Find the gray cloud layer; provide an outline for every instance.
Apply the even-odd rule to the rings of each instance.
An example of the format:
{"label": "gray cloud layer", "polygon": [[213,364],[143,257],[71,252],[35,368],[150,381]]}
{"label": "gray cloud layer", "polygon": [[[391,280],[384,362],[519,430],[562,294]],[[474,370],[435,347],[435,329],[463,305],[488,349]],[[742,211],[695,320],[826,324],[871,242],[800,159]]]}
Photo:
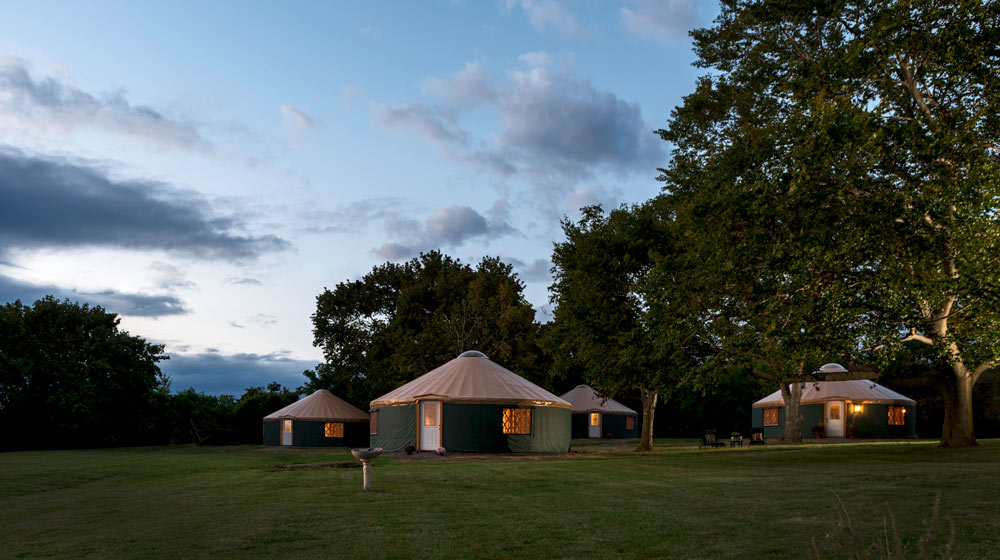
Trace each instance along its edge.
{"label": "gray cloud layer", "polygon": [[499,218],[489,219],[470,207],[461,205],[452,205],[438,210],[422,223],[411,219],[402,219],[387,223],[387,230],[396,241],[387,243],[374,250],[376,255],[389,260],[398,260],[412,257],[421,252],[444,247],[456,247],[473,238],[482,237],[497,237],[513,233],[515,230],[505,221]]}
{"label": "gray cloud layer", "polygon": [[97,169],[69,161],[28,156],[18,151],[0,148],[0,253],[13,248],[101,246],[135,249],[156,249],[202,258],[218,258],[237,261],[256,257],[263,253],[288,249],[289,243],[273,235],[252,236],[235,233],[246,225],[238,218],[211,215],[209,202],[197,194],[183,193],[159,183],[138,180],[126,181],[113,180]]}
{"label": "gray cloud layer", "polygon": [[25,282],[0,274],[0,304],[19,300],[27,306],[49,294],[60,300],[67,299],[77,302],[103,306],[107,311],[120,315],[150,317],[186,314],[188,311],[178,297],[169,294],[163,295],[118,292],[111,290],[89,293],[66,289],[51,285],[39,285]]}
{"label": "gray cloud layer", "polygon": [[[663,159],[661,143],[643,119],[638,105],[618,98],[615,94],[601,91],[566,68],[556,67],[545,53],[527,53],[520,58],[525,67],[509,73],[509,80],[502,82],[493,79],[480,63],[471,63],[455,76],[427,80],[426,88],[442,97],[441,105],[416,104],[377,108],[373,118],[386,129],[410,131],[426,139],[446,157],[466,163],[504,178],[517,175],[546,190],[569,190],[573,184],[590,177],[599,169],[626,175],[638,171],[652,171]],[[476,108],[486,108],[498,114],[500,129],[493,137],[477,138],[461,127],[460,116]]]}
{"label": "gray cloud layer", "polygon": [[317,362],[293,359],[281,353],[263,354],[240,354],[226,355],[216,352],[208,352],[199,354],[171,354],[170,359],[159,363],[161,370],[171,378],[172,390],[177,391],[192,387],[197,391],[209,394],[228,394],[240,396],[246,388],[253,386],[262,386],[272,381],[276,381],[290,388],[294,389],[305,383],[306,379],[302,374],[303,370],[315,368]]}
{"label": "gray cloud layer", "polygon": [[105,94],[99,97],[81,90],[70,84],[53,77],[33,78],[23,60],[12,58],[0,66],[0,107],[3,111],[2,117],[41,129],[55,129],[61,132],[69,132],[81,127],[88,126],[133,138],[138,138],[157,146],[190,150],[211,151],[212,147],[193,123],[171,118],[149,107],[130,103],[122,91]]}

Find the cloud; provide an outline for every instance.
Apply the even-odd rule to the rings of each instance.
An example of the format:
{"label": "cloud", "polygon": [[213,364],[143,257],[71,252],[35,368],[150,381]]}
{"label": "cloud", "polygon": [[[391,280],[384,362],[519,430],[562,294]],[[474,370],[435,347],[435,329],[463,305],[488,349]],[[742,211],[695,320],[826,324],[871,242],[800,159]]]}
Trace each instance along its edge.
{"label": "cloud", "polygon": [[548,258],[539,258],[527,263],[519,259],[511,257],[507,257],[502,259],[513,266],[519,277],[526,282],[539,282],[550,283],[552,278],[550,271],[552,264]]}
{"label": "cloud", "polygon": [[264,253],[287,250],[290,246],[288,242],[273,235],[250,235],[237,233],[247,225],[237,217],[213,215],[209,201],[195,193],[183,192],[153,181],[111,179],[101,170],[68,160],[29,156],[15,150],[0,148],[0,253],[15,248],[103,246],[137,250],[159,250],[201,258],[237,261],[254,258]]}
{"label": "cloud", "polygon": [[506,4],[508,11],[518,6],[524,11],[533,27],[541,32],[551,27],[564,36],[572,38],[582,38],[585,34],[585,30],[564,1],[553,0],[507,0]]}
{"label": "cloud", "polygon": [[226,355],[216,351],[197,354],[170,353],[170,359],[159,363],[160,369],[170,377],[172,390],[177,391],[191,387],[197,391],[209,394],[228,394],[239,396],[249,387],[266,385],[273,380],[293,389],[305,383],[306,379],[302,374],[303,370],[315,368],[317,362],[294,359],[284,352],[265,354],[246,353]]}
{"label": "cloud", "polygon": [[186,275],[181,269],[174,265],[157,261],[155,261],[149,266],[158,275],[157,286],[162,289],[171,290],[178,288],[190,288],[195,287],[195,283],[187,280]]}
{"label": "cloud", "polygon": [[287,105],[281,105],[280,110],[282,114],[285,125],[291,127],[298,129],[307,129],[315,126],[318,122],[316,119],[304,112]]}
{"label": "cloud", "polygon": [[46,131],[53,129],[60,133],[69,133],[84,127],[93,127],[131,138],[137,138],[162,148],[178,148],[187,150],[212,151],[213,147],[201,134],[194,123],[170,117],[148,106],[134,105],[127,99],[124,89],[95,96],[55,77],[32,78],[26,62],[17,58],[8,58],[6,62],[0,64],[0,122],[8,121]]}
{"label": "cloud", "polygon": [[374,197],[351,202],[332,211],[326,210],[307,210],[302,215],[302,222],[310,224],[303,229],[311,233],[359,233],[374,222],[397,222],[404,219],[404,214],[413,204],[397,197]]}
{"label": "cloud", "polygon": [[[373,115],[376,122],[388,130],[410,132],[425,139],[446,158],[462,162],[503,179],[518,176],[545,193],[568,193],[579,182],[590,179],[599,171],[623,175],[651,171],[664,160],[661,143],[644,120],[638,105],[619,98],[613,93],[599,90],[568,68],[555,65],[544,52],[531,52],[520,56],[521,67],[509,72],[505,81],[494,80],[478,63],[471,63],[452,77],[426,79],[424,88],[442,98],[440,104],[409,104],[377,107]],[[476,136],[462,127],[462,117],[481,107],[496,113],[499,129]]]}
{"label": "cloud", "polygon": [[698,0],[631,0],[635,8],[621,7],[621,15],[623,24],[629,32],[641,38],[650,39],[663,43],[676,43],[686,41],[690,30],[701,24],[698,12]]}
{"label": "cloud", "polygon": [[232,277],[226,280],[226,284],[241,285],[247,285],[262,286],[263,284],[261,281],[251,277]]}
{"label": "cloud", "polygon": [[95,292],[83,292],[51,285],[41,285],[22,281],[0,274],[0,303],[11,302],[19,299],[26,305],[30,305],[34,302],[48,295],[60,300],[68,299],[72,301],[101,306],[110,312],[125,316],[156,317],[187,314],[189,312],[178,297],[168,294],[164,295],[120,292],[112,290],[106,290]]}
{"label": "cloud", "polygon": [[389,260],[398,260],[412,257],[422,252],[443,247],[457,247],[474,238],[481,237],[494,238],[510,234],[515,231],[506,221],[499,217],[488,219],[472,208],[462,205],[452,205],[437,210],[422,223],[412,220],[400,220],[387,223],[387,229],[391,236],[404,241],[389,242],[373,250],[376,255]]}

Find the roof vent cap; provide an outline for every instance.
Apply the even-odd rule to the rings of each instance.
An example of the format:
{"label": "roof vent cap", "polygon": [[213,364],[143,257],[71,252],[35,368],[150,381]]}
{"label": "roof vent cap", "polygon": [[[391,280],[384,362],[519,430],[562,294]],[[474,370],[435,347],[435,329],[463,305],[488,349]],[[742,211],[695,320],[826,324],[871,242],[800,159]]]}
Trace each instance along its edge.
{"label": "roof vent cap", "polygon": [[470,350],[471,351],[466,351],[460,354],[457,358],[467,358],[471,357],[478,358],[488,358],[484,353],[478,351]]}
{"label": "roof vent cap", "polygon": [[849,371],[839,364],[833,363],[827,363],[819,368],[819,372],[824,373],[846,373]]}

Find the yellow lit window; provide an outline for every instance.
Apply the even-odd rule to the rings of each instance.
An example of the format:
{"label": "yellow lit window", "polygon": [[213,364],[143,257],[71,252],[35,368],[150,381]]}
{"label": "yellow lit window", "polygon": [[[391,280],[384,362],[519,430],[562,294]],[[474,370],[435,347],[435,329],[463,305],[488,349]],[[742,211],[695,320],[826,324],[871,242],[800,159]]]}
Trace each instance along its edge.
{"label": "yellow lit window", "polygon": [[627,416],[626,419],[626,428],[627,430],[631,430],[635,429],[635,417],[631,416]]}
{"label": "yellow lit window", "polygon": [[504,434],[522,434],[526,435],[531,433],[531,409],[527,408],[503,408],[502,415],[502,426]]}
{"label": "yellow lit window", "polygon": [[325,423],[325,437],[330,438],[342,438],[344,433],[344,423]]}
{"label": "yellow lit window", "polygon": [[888,421],[889,425],[905,425],[905,407],[899,406],[888,406]]}
{"label": "yellow lit window", "polygon": [[438,426],[437,413],[438,407],[437,403],[426,403],[423,405],[424,411],[424,419],[423,426]]}
{"label": "yellow lit window", "polygon": [[377,422],[378,416],[378,412],[377,410],[370,413],[370,435],[376,435],[378,432],[377,428],[378,420]]}
{"label": "yellow lit window", "polygon": [[285,433],[291,433],[292,429],[292,421],[290,420],[285,420],[283,423]]}
{"label": "yellow lit window", "polygon": [[764,408],[763,411],[763,426],[777,426],[779,421],[779,408]]}
{"label": "yellow lit window", "polygon": [[599,413],[591,413],[590,416],[590,425],[593,426],[598,426],[600,423],[600,417]]}
{"label": "yellow lit window", "polygon": [[831,420],[840,420],[841,405],[838,403],[831,403],[829,406],[829,416]]}

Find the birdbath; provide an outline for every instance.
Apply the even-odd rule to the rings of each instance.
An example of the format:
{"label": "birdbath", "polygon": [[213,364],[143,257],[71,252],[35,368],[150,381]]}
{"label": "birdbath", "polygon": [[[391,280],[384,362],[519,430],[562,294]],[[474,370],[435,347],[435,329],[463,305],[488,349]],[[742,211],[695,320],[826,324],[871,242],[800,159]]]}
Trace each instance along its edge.
{"label": "birdbath", "polygon": [[382,448],[373,448],[363,449],[357,448],[351,450],[351,453],[363,463],[363,486],[365,491],[372,491],[372,476],[371,472],[372,466],[372,461],[382,453]]}

